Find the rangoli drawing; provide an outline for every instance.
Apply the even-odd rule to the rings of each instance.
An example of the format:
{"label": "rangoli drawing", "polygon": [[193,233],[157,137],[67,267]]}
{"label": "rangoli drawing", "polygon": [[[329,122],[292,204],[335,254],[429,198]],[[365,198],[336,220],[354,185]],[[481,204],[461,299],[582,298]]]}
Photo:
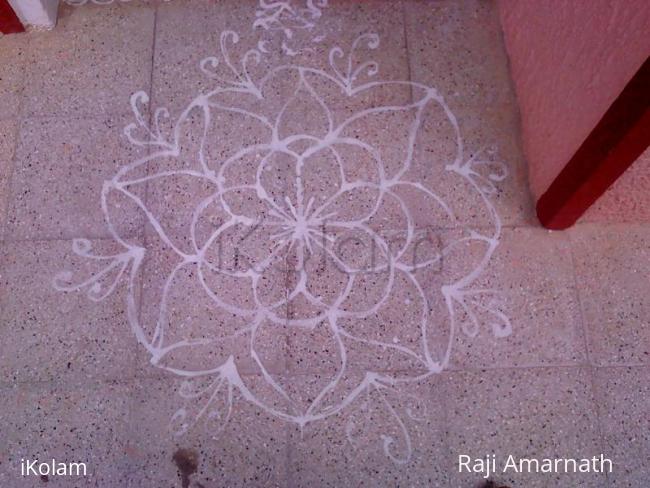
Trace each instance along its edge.
{"label": "rangoli drawing", "polygon": [[[236,401],[246,401],[272,415],[302,427],[334,415],[361,411],[372,401],[383,407],[402,436],[400,442],[390,435],[381,436],[383,451],[394,463],[407,463],[413,450],[405,419],[418,420],[412,408],[400,413],[391,398],[411,384],[441,372],[449,363],[456,335],[476,336],[486,321],[497,338],[511,334],[511,324],[495,303],[496,291],[475,286],[499,243],[502,223],[490,198],[506,175],[505,165],[467,154],[457,119],[436,89],[414,81],[381,81],[379,64],[363,57],[379,47],[380,37],[371,33],[359,36],[349,48],[331,47],[327,69],[291,64],[272,66],[259,78],[251,68],[263,65],[266,53],[260,48],[249,50],[236,62],[228,52],[241,40],[235,31],[221,33],[221,55],[204,59],[199,68],[215,82],[215,88],[194,98],[177,119],[170,134],[161,127],[171,118],[165,107],[154,110],[151,125],[142,108],[150,101],[144,91],[131,95],[135,121],[123,131],[133,145],[150,147],[148,155],[126,165],[103,186],[100,200],[109,232],[123,250],[115,255],[96,255],[86,238],[72,242],[76,255],[106,263],[101,272],[79,283],[69,271],[57,275],[53,286],[62,291],[85,291],[91,300],[101,301],[119,286],[128,286],[126,309],[134,336],[149,354],[151,364],[179,377],[184,404],[171,421],[181,435],[204,417],[225,425]],[[269,368],[258,349],[260,334],[281,326],[325,331],[337,347],[332,354],[336,371],[304,407]],[[143,263],[152,250],[127,240],[116,228],[110,196],[116,192],[128,198],[142,211],[158,239],[178,260],[162,287],[154,328],[142,324],[138,295]],[[447,161],[431,160],[429,166],[474,195],[490,224],[476,228],[463,223],[442,189],[416,179],[413,167],[427,157],[416,149],[427,114],[435,109],[454,138],[455,153]],[[179,176],[211,189],[208,197],[197,196],[189,224],[188,246],[180,245],[154,207],[131,191],[134,186]],[[179,275],[190,272],[228,330],[194,337],[179,330],[167,303]],[[294,28],[311,29],[328,1],[307,0],[305,7],[295,8],[288,2],[260,1],[254,25],[263,31],[277,30],[290,42]],[[248,343],[249,357],[261,372],[253,382],[243,373],[235,354],[214,354],[214,363],[192,368],[184,358],[223,346],[225,337]],[[379,334],[384,308],[404,307],[402,328],[418,340],[408,341]],[[352,348],[386,356],[386,364],[409,364],[408,370],[352,367]],[[462,273],[443,274],[459,247],[474,244],[482,250],[479,257]],[[406,137],[380,144],[359,128],[384,127],[392,121],[403,126]],[[425,213],[439,215],[439,240],[422,240],[417,213],[423,206],[412,202],[424,202]],[[256,136],[244,145],[224,139],[220,132],[226,122]],[[188,162],[185,132],[190,125],[198,135],[192,160]],[[285,275],[284,293],[275,293],[268,285]],[[345,432],[354,446],[354,414]],[[387,214],[402,227],[387,229],[383,223]],[[262,391],[273,391],[282,402],[268,402]],[[231,289],[239,290],[247,300],[232,298]],[[223,149],[218,155],[208,147],[215,144]],[[446,236],[447,228],[462,229]],[[384,94],[407,93],[407,98]]]}

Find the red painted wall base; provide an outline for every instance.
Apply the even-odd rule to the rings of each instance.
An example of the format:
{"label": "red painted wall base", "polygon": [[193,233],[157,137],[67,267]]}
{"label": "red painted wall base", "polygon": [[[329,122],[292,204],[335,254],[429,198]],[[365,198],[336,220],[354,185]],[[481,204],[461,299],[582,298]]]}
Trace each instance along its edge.
{"label": "red painted wall base", "polygon": [[538,201],[536,206],[538,218],[543,225],[550,229],[564,229],[570,227],[644,151],[650,144],[650,58],[648,58],[627,85],[569,162]]}
{"label": "red painted wall base", "polygon": [[6,34],[22,32],[24,31],[24,27],[16,15],[13,9],[7,0],[0,0],[0,32]]}

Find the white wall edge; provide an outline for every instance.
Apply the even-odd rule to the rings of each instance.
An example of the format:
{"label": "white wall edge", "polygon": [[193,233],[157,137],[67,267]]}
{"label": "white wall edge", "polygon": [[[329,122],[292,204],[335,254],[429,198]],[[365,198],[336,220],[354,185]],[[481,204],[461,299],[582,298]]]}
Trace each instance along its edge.
{"label": "white wall edge", "polygon": [[23,25],[49,29],[53,28],[56,23],[58,8],[59,4],[59,0],[8,0],[10,4],[23,24]]}

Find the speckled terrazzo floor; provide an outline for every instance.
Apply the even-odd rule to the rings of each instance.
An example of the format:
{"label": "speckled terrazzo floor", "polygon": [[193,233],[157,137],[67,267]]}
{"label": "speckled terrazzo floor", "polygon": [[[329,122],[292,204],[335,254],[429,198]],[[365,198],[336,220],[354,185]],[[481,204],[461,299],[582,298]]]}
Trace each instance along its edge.
{"label": "speckled terrazzo floor", "polygon": [[[131,487],[312,486],[478,486],[483,474],[458,473],[458,457],[589,458],[603,454],[613,461],[613,473],[496,473],[494,479],[516,487],[645,487],[650,476],[650,247],[648,223],[582,223],[565,233],[541,230],[533,215],[518,132],[518,117],[495,7],[489,2],[343,1],[294,2],[292,11],[271,2],[174,0],[158,3],[135,1],[108,5],[62,6],[56,30],[0,37],[0,487],[57,486]],[[87,477],[21,476],[21,459],[88,463]]]}

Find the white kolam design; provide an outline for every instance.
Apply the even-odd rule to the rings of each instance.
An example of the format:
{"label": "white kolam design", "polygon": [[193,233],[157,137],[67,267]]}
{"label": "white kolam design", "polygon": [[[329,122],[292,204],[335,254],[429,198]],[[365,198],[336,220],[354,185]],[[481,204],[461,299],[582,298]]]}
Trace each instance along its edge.
{"label": "white kolam design", "polygon": [[[322,10],[328,6],[328,0],[305,0],[304,6],[296,6],[290,1],[276,1],[260,0],[253,29],[260,28],[272,32],[280,32],[282,36],[281,47],[282,52],[289,56],[295,56],[301,53],[312,49],[308,47],[295,46],[295,33],[300,31],[309,33],[313,33],[317,25],[317,21],[322,15]],[[325,37],[323,34],[313,34],[309,40],[313,43],[318,43],[323,41]],[[264,52],[266,43],[263,40],[258,48]]]}
{"label": "white kolam design", "polygon": [[[62,291],[85,291],[91,300],[99,301],[127,283],[126,311],[134,335],[150,356],[151,364],[181,378],[180,394],[185,403],[171,420],[180,435],[201,420],[216,422],[215,433],[227,423],[236,401],[248,401],[264,412],[302,427],[337,414],[349,414],[346,435],[353,446],[371,404],[383,409],[395,428],[379,437],[384,452],[394,463],[407,463],[413,452],[406,420],[417,421],[427,411],[425,402],[408,392],[409,385],[441,372],[448,364],[457,334],[476,336],[484,323],[497,338],[511,334],[510,320],[499,310],[498,291],[475,286],[499,243],[502,223],[490,199],[507,173],[504,164],[466,152],[456,118],[436,89],[413,81],[380,81],[378,64],[363,57],[380,46],[377,34],[365,34],[356,39],[349,49],[331,48],[328,69],[289,64],[269,68],[258,78],[252,73],[264,63],[265,53],[256,48],[246,52],[237,63],[228,52],[240,42],[237,32],[221,33],[221,56],[203,59],[200,68],[218,87],[195,97],[166,132],[171,114],[163,107],[152,112],[151,125],[142,110],[149,98],[143,91],[130,98],[136,120],[123,131],[132,144],[149,148],[148,155],[124,166],[102,186],[101,203],[108,230],[123,251],[113,255],[95,254],[88,239],[74,239],[73,251],[78,255],[104,264],[101,272],[79,283],[69,271],[57,275],[53,286]],[[282,327],[324,333],[334,345],[327,358],[336,372],[308,396],[306,407],[269,367],[261,351],[260,335],[271,336]],[[138,291],[144,261],[155,250],[132,243],[117,229],[111,195],[126,197],[142,211],[158,240],[178,260],[159,291],[159,303],[154,328],[143,324]],[[137,186],[178,177],[211,189],[207,197],[198,194],[189,218],[186,245],[180,245],[159,212],[131,190]],[[180,275],[191,275],[225,329],[199,337],[185,336],[169,302]],[[435,112],[452,137],[444,143],[455,149],[446,162],[436,155],[426,164],[439,178],[418,181],[416,167],[427,155],[416,150],[426,115]],[[464,224],[453,203],[445,201],[457,186],[468,194],[460,200],[488,222],[479,227]],[[283,2],[262,2],[256,21],[262,28],[282,28]],[[243,373],[235,352],[221,351],[234,340],[249,352],[246,356],[261,372],[253,380]],[[439,216],[442,237],[423,241],[418,224],[423,214]],[[415,339],[380,336],[387,307],[403,319],[391,329]],[[224,122],[256,137],[244,145],[225,139]],[[358,351],[386,361],[387,370],[366,364]],[[307,2],[311,20],[317,18],[326,2]],[[280,294],[268,291],[277,276],[288,276]],[[188,367],[201,354],[215,362],[199,367]],[[457,274],[440,271],[454,267],[456,260],[464,262]],[[462,249],[473,246],[481,251],[472,257]],[[197,134],[188,148],[187,127]],[[386,230],[386,219],[402,228]],[[438,299],[444,314],[431,304]]]}

